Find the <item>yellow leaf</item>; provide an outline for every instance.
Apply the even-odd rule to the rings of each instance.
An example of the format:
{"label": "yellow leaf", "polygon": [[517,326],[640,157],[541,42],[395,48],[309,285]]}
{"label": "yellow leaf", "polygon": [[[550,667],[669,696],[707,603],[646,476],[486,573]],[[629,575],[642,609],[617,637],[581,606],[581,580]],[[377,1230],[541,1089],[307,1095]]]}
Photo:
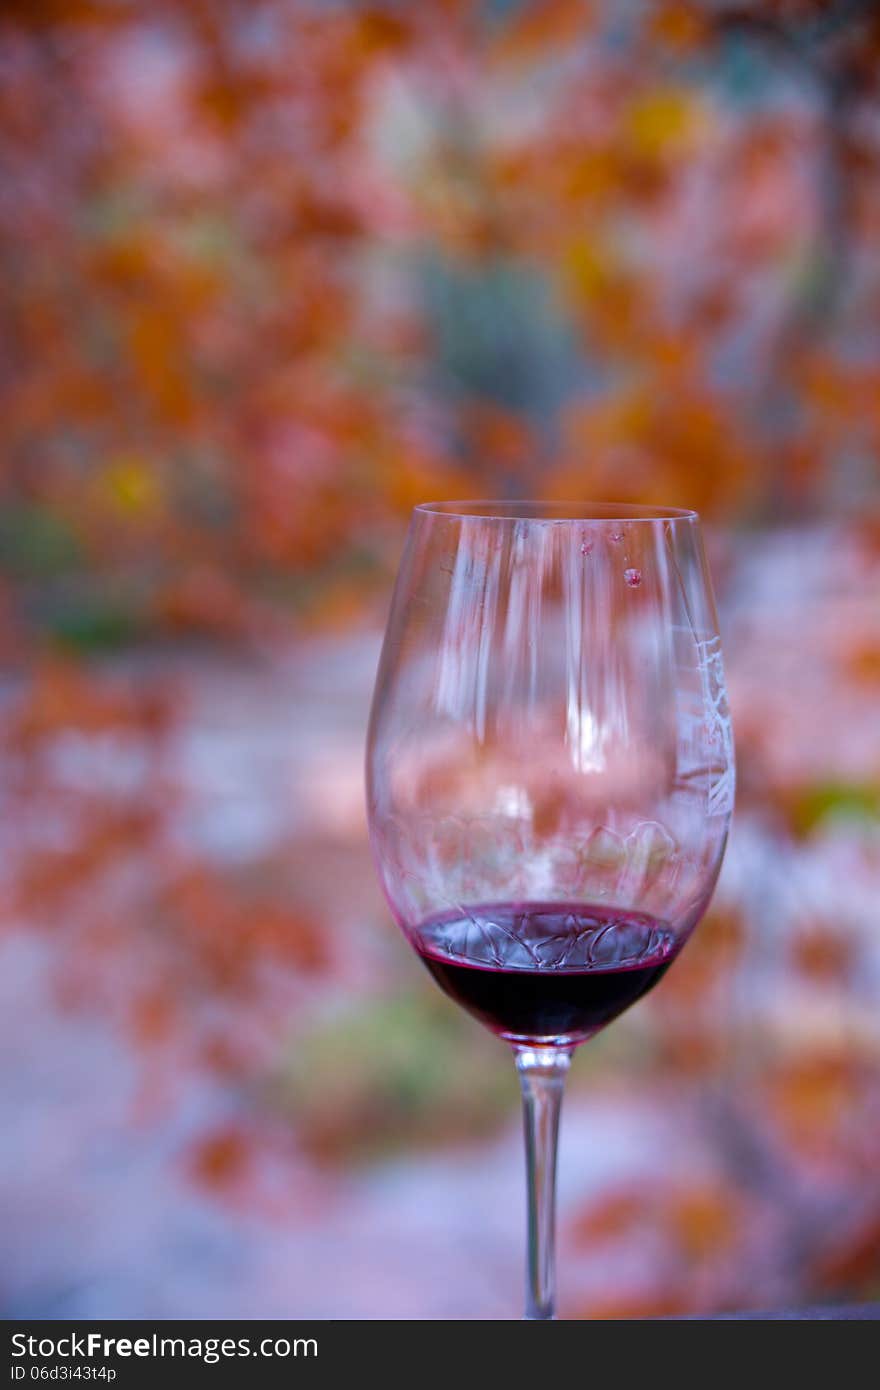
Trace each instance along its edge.
{"label": "yellow leaf", "polygon": [[656,159],[686,143],[695,128],[698,119],[693,98],[683,90],[674,88],[658,88],[641,97],[630,106],[625,119],[625,131],[636,153],[650,159]]}
{"label": "yellow leaf", "polygon": [[142,457],[127,455],[114,460],[105,468],[103,480],[106,493],[118,511],[131,515],[142,515],[157,512],[162,502],[162,488],[155,467]]}

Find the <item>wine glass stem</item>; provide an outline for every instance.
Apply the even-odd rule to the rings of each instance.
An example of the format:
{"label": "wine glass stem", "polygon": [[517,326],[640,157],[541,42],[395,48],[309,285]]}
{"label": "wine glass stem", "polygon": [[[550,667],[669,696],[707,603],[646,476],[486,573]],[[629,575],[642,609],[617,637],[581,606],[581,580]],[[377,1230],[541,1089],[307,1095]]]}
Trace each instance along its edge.
{"label": "wine glass stem", "polygon": [[571,1050],[561,1047],[515,1047],[515,1055],[522,1090],[527,1174],[528,1252],[525,1319],[530,1320],[547,1320],[555,1317],[555,1199],[558,1128],[565,1081],[571,1058]]}

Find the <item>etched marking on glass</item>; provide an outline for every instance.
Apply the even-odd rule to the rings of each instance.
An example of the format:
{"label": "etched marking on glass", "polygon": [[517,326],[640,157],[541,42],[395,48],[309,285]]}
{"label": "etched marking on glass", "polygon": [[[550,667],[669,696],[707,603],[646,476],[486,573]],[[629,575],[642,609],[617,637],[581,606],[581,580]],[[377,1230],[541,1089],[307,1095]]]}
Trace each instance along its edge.
{"label": "etched marking on glass", "polygon": [[703,691],[709,747],[717,756],[717,765],[714,761],[711,771],[715,774],[708,791],[708,811],[710,815],[728,815],[733,809],[735,788],[734,753],[733,736],[722,660],[720,639],[717,635],[697,642],[700,673]]}

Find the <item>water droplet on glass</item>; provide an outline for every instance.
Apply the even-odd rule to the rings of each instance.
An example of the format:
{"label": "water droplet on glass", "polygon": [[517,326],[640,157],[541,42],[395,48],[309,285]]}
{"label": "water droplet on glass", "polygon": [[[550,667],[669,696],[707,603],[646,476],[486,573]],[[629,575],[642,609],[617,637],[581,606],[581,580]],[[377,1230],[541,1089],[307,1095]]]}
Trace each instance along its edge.
{"label": "water droplet on glass", "polygon": [[583,556],[589,556],[593,550],[593,541],[584,539],[579,550]]}
{"label": "water droplet on glass", "polygon": [[629,586],[634,588],[639,586],[642,581],[641,571],[637,568],[631,567],[624,570],[624,577],[626,582]]}

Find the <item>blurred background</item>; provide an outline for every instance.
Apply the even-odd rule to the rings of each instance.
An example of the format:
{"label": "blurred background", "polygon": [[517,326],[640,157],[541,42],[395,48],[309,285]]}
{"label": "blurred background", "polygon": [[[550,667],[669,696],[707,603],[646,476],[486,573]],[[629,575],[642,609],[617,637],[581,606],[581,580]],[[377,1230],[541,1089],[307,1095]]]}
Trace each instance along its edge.
{"label": "blurred background", "polygon": [[421,4],[312,0],[6,0],[0,15],[0,842],[1,1307],[7,1317],[518,1317],[521,1299],[524,1196],[517,1088],[508,1051],[440,995],[390,921],[368,861],[362,791],[362,745],[380,635],[409,508],[418,500],[467,496],[612,499],[698,507],[709,523],[740,764],[738,811],[722,882],[703,928],[658,992],[577,1056],[562,1129],[560,1310],[567,1317],[695,1312],[880,1298],[880,476],[880,12],[870,0],[428,0]]}

